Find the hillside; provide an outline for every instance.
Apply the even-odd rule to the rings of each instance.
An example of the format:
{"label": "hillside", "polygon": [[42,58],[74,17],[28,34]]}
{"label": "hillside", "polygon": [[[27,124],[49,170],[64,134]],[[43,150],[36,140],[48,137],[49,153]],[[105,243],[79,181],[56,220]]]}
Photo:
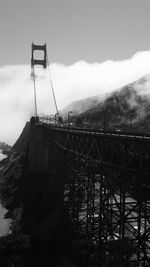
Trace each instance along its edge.
{"label": "hillside", "polygon": [[101,102],[103,101],[105,96],[103,95],[101,96],[95,96],[86,98],[81,100],[75,101],[71,103],[62,110],[62,113],[65,118],[70,110],[71,111],[72,111],[75,116],[80,114],[88,110],[89,109],[96,107],[99,103],[103,103]]}
{"label": "hillside", "polygon": [[[131,128],[139,130],[143,130],[150,131],[150,75],[142,78],[115,91],[110,95],[106,97],[104,101],[100,101],[100,96],[95,97],[86,99],[79,102],[75,102],[71,104],[74,110],[78,109],[78,113],[76,113],[71,117],[75,120],[77,117],[81,117],[85,123],[90,125],[99,127],[100,128],[104,127],[104,116],[107,117],[107,124],[108,128],[113,128],[111,129],[119,128],[124,129]],[[83,112],[79,112],[78,106],[80,106],[80,111],[83,102]],[[87,105],[85,104],[87,100]]]}

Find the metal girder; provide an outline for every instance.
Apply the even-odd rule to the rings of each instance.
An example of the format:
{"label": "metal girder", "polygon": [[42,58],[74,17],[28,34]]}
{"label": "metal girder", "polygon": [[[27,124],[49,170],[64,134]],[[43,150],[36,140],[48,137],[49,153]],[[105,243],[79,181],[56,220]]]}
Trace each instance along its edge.
{"label": "metal girder", "polygon": [[[91,239],[97,249],[99,257],[102,262],[106,262],[116,260],[124,262],[128,260],[132,261],[135,266],[150,266],[150,183],[149,179],[150,175],[150,138],[145,140],[133,138],[109,137],[111,136],[93,134],[76,131],[68,131],[57,128],[46,128],[45,131],[46,140],[50,145],[55,147],[57,153],[64,163],[66,169],[65,178],[65,196],[64,200],[72,221],[80,236]],[[120,253],[116,254],[114,247],[120,249]]]}
{"label": "metal girder", "polygon": [[[92,240],[95,245],[98,249],[100,258],[105,261],[109,253],[113,258],[113,251],[110,250],[111,244],[115,245],[115,242],[120,241],[128,240],[132,249],[130,257],[130,260],[139,264],[136,266],[149,266],[150,262],[150,200],[134,199],[131,192],[135,189],[130,176],[126,179],[122,172],[116,172],[110,169],[95,166],[90,162],[77,158],[67,172],[68,176],[65,186],[65,199],[72,221],[80,233],[80,236],[85,237]],[[75,164],[75,161],[80,162]],[[126,255],[122,255],[123,258]]]}
{"label": "metal girder", "polygon": [[63,131],[63,129],[51,128],[50,134],[52,141],[58,146],[73,153],[75,153],[86,158],[91,158],[97,160],[105,165],[112,167],[124,169],[141,174],[149,175],[150,171],[150,165],[149,167],[150,157],[150,139],[143,140],[143,139],[134,138],[132,139],[127,137],[125,138],[110,136],[104,135],[106,134],[100,135],[92,135],[88,133],[84,132],[81,133],[77,131]]}

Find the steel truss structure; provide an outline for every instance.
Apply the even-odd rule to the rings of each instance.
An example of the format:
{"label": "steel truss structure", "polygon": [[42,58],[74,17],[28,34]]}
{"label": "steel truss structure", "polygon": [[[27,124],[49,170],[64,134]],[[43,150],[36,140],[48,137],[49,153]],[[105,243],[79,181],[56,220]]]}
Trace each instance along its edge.
{"label": "steel truss structure", "polygon": [[49,127],[45,125],[39,125],[44,128],[45,139],[53,149],[57,155],[64,163],[66,167],[65,196],[65,201],[71,218],[78,231],[79,235],[92,240],[96,247],[100,258],[103,263],[113,259],[123,266],[128,259],[134,264],[131,266],[150,266],[150,171],[150,137],[136,136],[132,134],[110,133],[89,132],[75,129],[66,129],[54,127]]}

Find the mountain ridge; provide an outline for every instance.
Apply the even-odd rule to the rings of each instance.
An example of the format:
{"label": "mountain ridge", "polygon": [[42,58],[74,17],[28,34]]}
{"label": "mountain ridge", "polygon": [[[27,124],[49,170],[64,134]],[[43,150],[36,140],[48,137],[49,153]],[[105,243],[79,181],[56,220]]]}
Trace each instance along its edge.
{"label": "mountain ridge", "polygon": [[[73,102],[68,106],[73,113],[71,118],[74,120],[78,117],[82,118],[83,121],[90,125],[93,125],[99,127],[104,127],[104,113],[107,113],[107,119],[109,128],[119,128],[117,127],[125,128],[129,127],[136,128],[140,128],[142,124],[142,130],[150,130],[150,127],[147,122],[150,122],[150,75],[146,75],[137,80],[122,87],[118,89],[113,91],[113,92],[101,97],[100,95],[91,97],[83,100]],[[84,105],[82,110],[82,104]],[[71,106],[74,109],[71,110]],[[67,108],[65,110],[67,113]]]}

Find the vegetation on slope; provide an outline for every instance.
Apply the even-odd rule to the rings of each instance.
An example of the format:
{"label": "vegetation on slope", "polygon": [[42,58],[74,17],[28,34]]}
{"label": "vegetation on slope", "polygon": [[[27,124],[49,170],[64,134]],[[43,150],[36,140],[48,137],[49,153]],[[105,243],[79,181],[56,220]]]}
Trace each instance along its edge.
{"label": "vegetation on slope", "polygon": [[[86,98],[84,101],[76,102],[72,105],[74,109],[74,113],[72,115],[72,120],[75,121],[79,116],[83,120],[85,125],[92,126],[99,128],[104,128],[104,121],[106,117],[107,123],[107,129],[121,129],[125,130],[131,129],[141,131],[150,131],[150,91],[150,76],[146,76],[137,81],[125,86],[122,88],[113,92],[102,101],[96,101],[96,96],[94,103],[92,98],[88,98],[87,103],[86,110],[85,105]],[[76,113],[77,107],[80,113]],[[84,104],[84,108],[82,109],[82,102]]]}

